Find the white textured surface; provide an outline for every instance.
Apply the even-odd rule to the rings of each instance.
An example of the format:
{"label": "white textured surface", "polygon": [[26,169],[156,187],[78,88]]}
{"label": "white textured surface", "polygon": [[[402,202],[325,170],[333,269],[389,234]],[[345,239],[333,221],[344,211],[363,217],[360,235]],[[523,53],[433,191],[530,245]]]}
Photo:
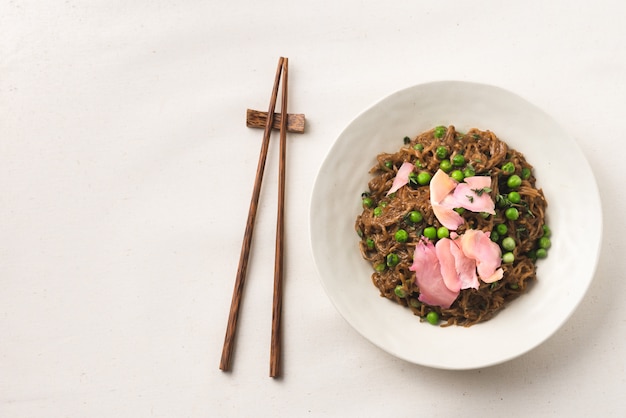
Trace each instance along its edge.
{"label": "white textured surface", "polygon": [[[0,417],[399,416],[622,416],[626,406],[626,321],[624,265],[625,208],[621,127],[626,99],[626,30],[623,21],[626,5],[618,1],[413,1],[275,2],[229,1],[0,1],[0,377]],[[572,134],[592,166],[599,184],[605,222],[599,266],[587,295],[567,323],[540,347],[508,363],[472,371],[443,371],[405,363],[368,343],[341,318],[320,286],[309,246],[308,211],[314,178],[333,141],[356,114],[388,93],[418,83],[448,79],[482,82],[512,90],[549,113]],[[290,109],[307,115],[307,134],[289,136],[287,200],[287,249],[284,315],[284,378],[273,382],[268,376],[276,197],[277,147],[270,147],[232,374],[217,370],[262,131],[245,128],[245,109],[266,109],[277,60],[282,55],[290,58]],[[576,183],[578,172],[574,165],[561,175]]]}

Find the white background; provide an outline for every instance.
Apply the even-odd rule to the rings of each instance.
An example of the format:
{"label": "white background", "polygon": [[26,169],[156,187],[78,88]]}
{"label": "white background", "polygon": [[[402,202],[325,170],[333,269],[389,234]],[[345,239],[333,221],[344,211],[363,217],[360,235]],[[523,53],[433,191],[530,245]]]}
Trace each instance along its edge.
{"label": "white background", "polygon": [[[626,317],[624,269],[624,142],[622,124],[626,107],[626,5],[619,1],[300,1],[32,1],[0,1],[0,417],[7,417],[454,416],[622,416],[626,408]],[[593,167],[602,197],[605,228],[597,273],[585,299],[564,327],[538,348],[510,362],[479,370],[457,372],[424,368],[394,358],[363,339],[336,312],[321,288],[310,250],[308,224],[310,197],[315,175],[333,141],[358,112],[389,93],[414,84],[448,79],[482,82],[509,89],[546,110],[573,135]],[[284,377],[276,380],[268,377],[275,224],[278,147],[270,146],[232,371],[223,374],[218,367],[262,132],[245,126],[246,108],[266,109],[279,56],[290,58],[290,111],[307,114],[307,133],[289,136],[284,321]],[[576,166],[561,175],[577,181]]]}

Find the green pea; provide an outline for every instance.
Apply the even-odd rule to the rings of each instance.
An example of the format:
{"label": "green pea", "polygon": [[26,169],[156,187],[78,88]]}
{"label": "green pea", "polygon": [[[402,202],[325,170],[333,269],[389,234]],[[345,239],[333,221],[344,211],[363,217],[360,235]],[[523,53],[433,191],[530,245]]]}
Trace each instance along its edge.
{"label": "green pea", "polygon": [[393,168],[393,163],[390,161],[385,161],[384,164],[386,168],[391,169]]}
{"label": "green pea", "polygon": [[381,216],[383,212],[383,209],[380,207],[375,207],[373,211],[373,215],[376,217]]}
{"label": "green pea", "polygon": [[366,240],[366,245],[368,249],[373,250],[375,246],[375,243],[373,239],[369,238],[367,239]]}
{"label": "green pea", "polygon": [[551,236],[551,232],[550,228],[546,225],[543,225],[542,227],[543,231],[543,235],[541,235],[545,237],[549,237]]}
{"label": "green pea", "polygon": [[452,209],[458,213],[458,214],[462,215],[466,210],[465,208],[461,207],[457,208]]}
{"label": "green pea", "polygon": [[378,263],[380,264],[376,264],[374,268],[377,272],[383,272],[386,268],[386,264],[384,263]]}
{"label": "green pea", "polygon": [[437,126],[434,130],[434,134],[435,138],[443,138],[447,130],[445,126]]}
{"label": "green pea", "polygon": [[509,161],[510,162],[505,163],[501,168],[504,174],[509,175],[513,174],[515,171],[515,167],[514,163]]}
{"label": "green pea", "polygon": [[507,252],[502,255],[502,262],[506,264],[508,264],[513,263],[515,258],[513,253],[511,252]]}
{"label": "green pea", "polygon": [[437,238],[441,239],[446,238],[448,238],[450,234],[449,233],[449,229],[443,226],[437,229]]}
{"label": "green pea", "polygon": [[476,173],[474,168],[470,166],[469,166],[463,171],[464,177],[471,177],[475,176]]}
{"label": "green pea", "polygon": [[409,305],[412,307],[417,309],[418,308],[421,306],[421,302],[418,299],[414,298],[410,298],[409,301]]}
{"label": "green pea", "polygon": [[371,208],[372,204],[373,206],[373,201],[370,197],[366,197],[362,199],[362,204],[364,208]]}
{"label": "green pea", "polygon": [[459,183],[463,181],[465,176],[461,170],[454,170],[450,175],[455,181],[459,182]]}
{"label": "green pea", "polygon": [[379,205],[382,208],[386,207],[388,204],[388,202],[386,201],[381,201]]}
{"label": "green pea", "polygon": [[409,214],[409,221],[413,223],[418,223],[422,221],[423,219],[423,215],[418,211],[411,211]]}
{"label": "green pea", "polygon": [[435,311],[431,311],[426,315],[426,319],[430,324],[434,325],[438,324],[439,320],[439,314]]}
{"label": "green pea", "polygon": [[445,172],[447,173],[451,171],[452,167],[452,164],[449,159],[445,159],[440,162],[440,169]]}
{"label": "green pea", "polygon": [[398,255],[394,253],[391,253],[387,255],[386,259],[386,263],[388,267],[394,267],[398,264],[400,260]]}
{"label": "green pea", "polygon": [[550,238],[544,236],[540,238],[539,237],[538,244],[539,248],[546,249],[546,250],[550,248],[551,246],[551,242]]}
{"label": "green pea", "polygon": [[424,147],[422,144],[416,144],[412,147],[416,150],[419,151],[423,151]]}
{"label": "green pea", "polygon": [[430,173],[423,171],[417,175],[417,180],[418,184],[422,185],[426,185],[430,183],[432,176]]}
{"label": "green pea", "polygon": [[502,208],[510,205],[510,201],[509,201],[507,196],[500,194],[499,193],[496,197],[496,203],[497,207]]}
{"label": "green pea", "polygon": [[526,180],[530,178],[531,174],[531,170],[529,168],[525,167],[522,169],[521,175],[522,173],[522,179]]}
{"label": "green pea", "polygon": [[487,212],[480,212],[480,216],[484,219],[487,219],[491,214]]}
{"label": "green pea", "polygon": [[508,232],[508,228],[506,224],[498,224],[496,227],[496,232],[501,236],[503,236],[507,234]]}
{"label": "green pea", "polygon": [[503,239],[501,244],[504,250],[508,251],[512,251],[515,249],[516,245],[515,239],[511,237],[507,237]]}
{"label": "green pea", "polygon": [[437,230],[435,227],[431,226],[427,227],[423,230],[423,235],[427,238],[431,240],[435,240],[437,236]]}
{"label": "green pea", "polygon": [[514,191],[513,191],[509,193],[507,197],[511,203],[516,204],[520,202],[521,200],[521,196],[518,192]]}
{"label": "green pea", "polygon": [[399,285],[395,287],[394,290],[395,295],[399,297],[400,298],[405,298],[406,296],[406,292],[401,285]]}
{"label": "green pea", "polygon": [[517,220],[519,217],[519,212],[517,208],[511,207],[512,208],[508,208],[505,212],[505,217],[510,220]]}
{"label": "green pea", "polygon": [[439,146],[438,148],[437,146],[435,153],[436,157],[440,160],[442,160],[446,158],[448,154],[448,151],[446,147],[444,146]]}
{"label": "green pea", "polygon": [[495,231],[495,230],[491,231],[489,238],[490,236],[491,241],[496,242],[498,242],[500,238],[499,234]]}
{"label": "green pea", "polygon": [[520,286],[516,283],[512,283],[514,284],[510,284],[509,287],[509,288],[513,290],[517,290],[519,287]]}
{"label": "green pea", "polygon": [[459,167],[465,165],[465,157],[461,154],[457,154],[453,156],[451,161],[454,166]]}
{"label": "green pea", "polygon": [[517,188],[522,184],[522,180],[520,176],[516,175],[511,175],[507,180],[507,186],[512,189]]}
{"label": "green pea", "polygon": [[536,250],[535,254],[538,260],[539,259],[545,259],[547,256],[547,250],[544,248],[540,248]]}
{"label": "green pea", "polygon": [[408,242],[407,241],[409,236],[406,230],[402,229],[399,229],[395,234],[394,236],[396,241],[402,243]]}

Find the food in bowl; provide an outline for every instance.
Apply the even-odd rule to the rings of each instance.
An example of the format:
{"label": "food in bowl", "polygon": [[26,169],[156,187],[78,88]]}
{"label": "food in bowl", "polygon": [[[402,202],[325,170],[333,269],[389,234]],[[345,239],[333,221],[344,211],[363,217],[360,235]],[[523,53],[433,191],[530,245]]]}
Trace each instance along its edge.
{"label": "food in bowl", "polygon": [[483,131],[475,128],[463,133],[456,130],[454,126],[438,126],[413,138],[405,137],[403,146],[396,153],[379,153],[366,191],[361,195],[363,210],[357,217],[355,227],[360,238],[359,245],[362,256],[373,266],[372,281],[383,297],[408,307],[415,315],[432,324],[469,326],[491,319],[509,303],[529,290],[536,277],[536,262],[549,254],[551,232],[546,222],[547,202],[542,190],[537,187],[533,168],[522,153],[510,147],[489,130]]}

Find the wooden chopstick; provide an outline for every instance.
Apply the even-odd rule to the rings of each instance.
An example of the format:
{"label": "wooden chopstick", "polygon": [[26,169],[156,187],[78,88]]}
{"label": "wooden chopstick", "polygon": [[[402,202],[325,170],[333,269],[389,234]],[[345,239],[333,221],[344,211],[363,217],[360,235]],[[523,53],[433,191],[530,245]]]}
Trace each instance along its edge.
{"label": "wooden chopstick", "polygon": [[281,104],[280,147],[279,156],[279,178],[278,201],[275,256],[275,266],[272,317],[270,357],[270,377],[279,377],[281,370],[281,361],[282,343],[281,338],[282,332],[281,328],[282,306],[283,282],[284,236],[284,208],[285,192],[286,162],[286,138],[288,121],[287,114],[288,88],[288,59],[285,57],[283,65],[283,74]]}
{"label": "wooden chopstick", "polygon": [[260,193],[261,186],[273,123],[279,85],[283,67],[284,58],[282,56],[279,60],[270,102],[256,174],[256,176],[243,240],[233,293],[229,315],[220,364],[219,368],[224,371],[230,370],[231,366],[233,349],[235,345],[237,321],[244,288],[252,238]]}

